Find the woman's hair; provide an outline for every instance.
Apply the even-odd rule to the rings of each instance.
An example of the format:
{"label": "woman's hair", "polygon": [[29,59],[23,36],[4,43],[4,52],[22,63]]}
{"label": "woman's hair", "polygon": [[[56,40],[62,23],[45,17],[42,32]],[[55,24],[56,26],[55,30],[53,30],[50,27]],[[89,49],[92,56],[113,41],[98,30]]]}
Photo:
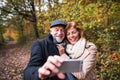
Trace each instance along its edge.
{"label": "woman's hair", "polygon": [[68,22],[65,30],[65,34],[67,34],[68,29],[73,28],[75,28],[79,33],[79,37],[81,38],[85,38],[85,35],[84,30],[80,24],[79,26],[76,22],[72,21],[70,22]]}

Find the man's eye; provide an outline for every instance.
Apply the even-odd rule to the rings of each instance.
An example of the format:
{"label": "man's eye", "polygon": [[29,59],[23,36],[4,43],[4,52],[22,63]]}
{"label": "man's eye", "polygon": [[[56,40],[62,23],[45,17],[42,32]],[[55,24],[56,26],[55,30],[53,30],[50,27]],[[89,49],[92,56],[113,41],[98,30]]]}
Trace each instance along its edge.
{"label": "man's eye", "polygon": [[65,30],[61,29],[62,32]]}
{"label": "man's eye", "polygon": [[58,31],[58,29],[54,30],[57,31]]}
{"label": "man's eye", "polygon": [[54,29],[54,31],[58,31],[58,29]]}

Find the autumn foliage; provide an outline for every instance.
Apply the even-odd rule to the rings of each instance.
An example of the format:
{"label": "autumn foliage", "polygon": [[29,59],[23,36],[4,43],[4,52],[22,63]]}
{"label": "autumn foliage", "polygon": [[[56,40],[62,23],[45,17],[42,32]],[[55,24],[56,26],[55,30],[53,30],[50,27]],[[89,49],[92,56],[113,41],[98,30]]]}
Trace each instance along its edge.
{"label": "autumn foliage", "polygon": [[[2,49],[0,49],[0,78],[2,80],[17,80],[22,79],[23,71],[25,67],[29,57],[30,53],[30,45],[32,44],[25,44],[32,40],[36,40],[37,38],[42,39],[49,33],[49,27],[51,22],[56,19],[61,19],[67,22],[70,21],[74,21],[82,25],[86,33],[87,39],[92,42],[95,43],[98,49],[97,58],[96,72],[98,76],[99,80],[120,80],[120,28],[120,0],[48,0],[46,3],[46,0],[4,0],[0,2],[0,48],[2,47]],[[14,41],[19,44],[24,44],[20,46],[16,45],[12,46],[7,44],[12,41]],[[9,47],[4,48],[3,45],[7,45]],[[3,3],[7,4],[5,5],[1,4]],[[63,2],[58,2],[61,1]],[[11,14],[12,16],[9,15]]]}

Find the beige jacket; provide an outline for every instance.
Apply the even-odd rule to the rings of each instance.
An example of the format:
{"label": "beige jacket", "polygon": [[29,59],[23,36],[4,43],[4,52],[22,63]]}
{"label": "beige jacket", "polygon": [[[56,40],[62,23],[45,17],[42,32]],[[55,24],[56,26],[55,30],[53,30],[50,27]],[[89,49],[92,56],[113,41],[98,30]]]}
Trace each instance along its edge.
{"label": "beige jacket", "polygon": [[[84,52],[82,55],[83,56],[81,56],[77,59],[83,60],[83,72],[72,73],[77,79],[75,80],[97,80],[96,77],[96,75],[94,71],[96,60],[96,55],[97,49],[95,45],[93,43],[87,42],[86,45]],[[63,54],[62,57],[66,59],[67,59],[69,58],[70,57],[65,54]]]}

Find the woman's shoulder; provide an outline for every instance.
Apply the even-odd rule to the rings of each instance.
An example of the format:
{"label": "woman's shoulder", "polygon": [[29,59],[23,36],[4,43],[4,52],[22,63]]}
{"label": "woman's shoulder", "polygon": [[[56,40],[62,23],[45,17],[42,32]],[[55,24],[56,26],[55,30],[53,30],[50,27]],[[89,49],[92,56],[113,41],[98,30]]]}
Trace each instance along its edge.
{"label": "woman's shoulder", "polygon": [[86,44],[85,48],[88,48],[86,49],[91,48],[96,48],[97,49],[96,45],[92,42],[87,41]]}

